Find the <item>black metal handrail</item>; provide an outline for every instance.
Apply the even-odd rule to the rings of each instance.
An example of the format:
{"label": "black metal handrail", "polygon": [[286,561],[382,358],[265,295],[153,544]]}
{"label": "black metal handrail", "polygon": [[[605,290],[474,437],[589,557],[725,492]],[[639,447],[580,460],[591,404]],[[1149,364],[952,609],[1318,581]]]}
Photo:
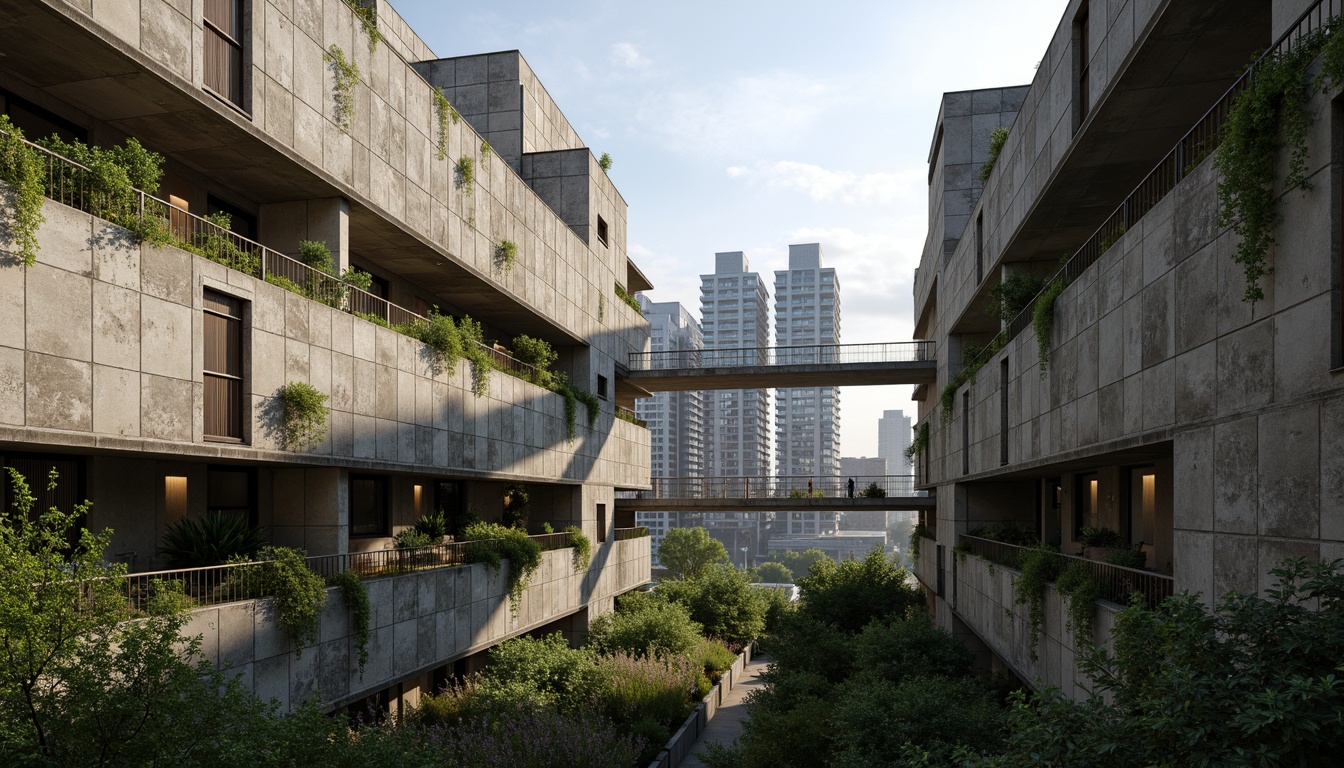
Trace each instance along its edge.
{"label": "black metal handrail", "polygon": [[617,497],[631,499],[738,499],[761,498],[849,498],[849,480],[854,480],[854,497],[861,497],[875,483],[884,497],[908,497],[917,495],[913,475],[887,475],[883,476],[824,477],[812,476],[708,477],[651,478],[652,490],[618,491]]}
{"label": "black metal handrail", "polygon": [[[163,583],[180,584],[183,592],[198,607],[270,596],[264,567],[268,561],[259,561],[197,568],[162,570],[124,575],[126,594],[133,610],[148,610],[150,600]],[[362,578],[374,578],[466,564],[468,547],[481,542],[454,541],[430,546],[311,556],[305,558],[308,568],[329,582],[345,570],[351,570]],[[572,546],[569,532],[529,536],[546,551],[566,548]]]}
{"label": "black metal handrail", "polygon": [[1221,133],[1236,99],[1251,84],[1257,66],[1267,57],[1281,55],[1303,38],[1327,26],[1340,16],[1344,0],[1318,0],[1272,45],[1263,52],[1134,189],[1115,210],[1046,283],[1044,288],[991,341],[969,365],[979,367],[1032,324],[1036,305],[1051,284],[1057,281],[1070,284],[1092,265],[1128,230],[1170,193],[1188,173],[1215,151],[1222,138]]}
{"label": "black metal handrail", "polygon": [[689,350],[631,353],[629,357],[629,370],[641,371],[730,366],[773,365],[842,364],[933,361],[934,342],[925,340],[904,342],[853,344],[829,344]]}
{"label": "black metal handrail", "polygon": [[[354,286],[338,277],[280,253],[171,203],[135,188],[131,201],[111,200],[91,183],[92,171],[88,167],[25,139],[20,141],[37,152],[46,166],[44,197],[123,226],[134,223],[143,229],[160,228],[167,231],[178,246],[227,267],[294,291],[347,313],[399,327],[429,320],[425,317]],[[538,379],[536,368],[484,343],[474,342],[487,353],[496,368],[534,382]]]}
{"label": "black metal handrail", "polygon": [[[1174,592],[1174,579],[1170,576],[1152,571],[1126,567],[1061,553],[1054,553],[1061,561],[1061,566],[1073,562],[1082,562],[1100,585],[1103,599],[1127,606],[1133,593],[1139,593],[1148,607],[1152,609]],[[1020,568],[1021,556],[1029,548],[974,536],[963,534],[959,536],[958,550],[1015,569]]]}

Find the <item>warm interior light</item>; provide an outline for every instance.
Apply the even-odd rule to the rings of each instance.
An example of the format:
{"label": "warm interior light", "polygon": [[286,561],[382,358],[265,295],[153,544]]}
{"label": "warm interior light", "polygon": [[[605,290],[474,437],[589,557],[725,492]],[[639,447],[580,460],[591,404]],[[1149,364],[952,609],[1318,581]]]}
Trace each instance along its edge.
{"label": "warm interior light", "polygon": [[1089,481],[1089,488],[1090,504],[1089,511],[1094,518],[1099,513],[1098,500],[1098,480],[1094,479]]}
{"label": "warm interior light", "polygon": [[169,523],[177,522],[187,516],[187,478],[183,476],[165,476],[164,480],[165,504],[165,520]]}
{"label": "warm interior light", "polygon": [[416,483],[413,487],[413,508],[416,515],[419,516],[423,514],[422,505],[422,485]]}

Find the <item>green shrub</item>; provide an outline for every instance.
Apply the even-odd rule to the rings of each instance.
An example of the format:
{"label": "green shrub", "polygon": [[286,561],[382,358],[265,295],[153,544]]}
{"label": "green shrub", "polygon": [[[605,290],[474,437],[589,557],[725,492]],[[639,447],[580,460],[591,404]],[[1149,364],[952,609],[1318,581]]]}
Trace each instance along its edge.
{"label": "green shrub", "polygon": [[518,335],[512,341],[513,356],[520,361],[533,367],[536,372],[528,378],[533,383],[546,388],[551,388],[553,381],[551,368],[558,358],[558,354],[547,341],[526,335]]}
{"label": "green shrub", "polygon": [[394,537],[395,547],[401,549],[417,548],[430,546],[436,543],[430,536],[413,527],[404,530],[398,533]]}
{"label": "green shrub", "polygon": [[616,294],[622,301],[633,309],[637,313],[642,314],[642,310],[637,298],[630,293],[618,283],[614,285],[614,290]]}
{"label": "green shrub", "polygon": [[885,498],[887,495],[886,490],[875,481],[871,483],[858,494],[860,497],[871,498]]}
{"label": "green shrub", "polygon": [[495,367],[493,359],[485,343],[482,325],[468,316],[463,316],[457,326],[462,345],[463,355],[471,363],[473,380],[473,389],[478,398],[489,394],[489,374]]}
{"label": "green shrub", "polygon": [[1083,545],[1088,547],[1109,548],[1122,548],[1130,546],[1128,541],[1117,532],[1106,527],[1095,527],[1083,526],[1080,532],[1080,539]]}
{"label": "green shrub", "polygon": [[474,158],[468,155],[464,155],[458,159],[456,176],[457,186],[464,191],[467,196],[471,196],[474,192]]}
{"label": "green shrub", "polygon": [[448,521],[443,509],[436,509],[420,517],[414,524],[414,529],[421,534],[429,539],[431,543],[438,543],[450,533]]}
{"label": "green shrub", "polygon": [[609,172],[614,163],[609,153],[603,152],[598,161],[599,167],[605,172]]}
{"label": "green shrub", "polygon": [[259,559],[265,562],[263,573],[266,594],[272,596],[276,615],[276,623],[293,639],[296,657],[301,656],[303,646],[316,643],[321,611],[326,601],[326,586],[322,578],[307,566],[303,550],[279,547],[266,547],[259,554]]}
{"label": "green shrub", "polygon": [[649,593],[635,592],[619,599],[617,610],[599,617],[591,625],[587,643],[600,654],[623,653],[638,656],[690,656],[701,642],[701,625],[692,620],[690,613],[684,605],[669,602]]}
{"label": "green shrub", "polygon": [[303,240],[300,243],[300,261],[312,268],[330,274],[334,274],[334,266],[332,254],[327,244],[321,241]]}
{"label": "green shrub", "polygon": [[503,559],[509,560],[508,582],[511,614],[516,617],[522,594],[528,581],[540,565],[542,549],[539,543],[529,538],[525,531],[492,523],[476,522],[467,526],[460,538],[469,543],[465,552],[468,562],[486,564],[497,572]]}
{"label": "green shrub", "polygon": [[890,615],[904,615],[908,609],[922,606],[924,601],[919,589],[910,585],[907,572],[876,548],[861,560],[850,559],[838,564],[828,558],[813,565],[808,575],[796,580],[807,603],[807,611],[816,618],[833,624],[848,633],[857,633],[872,620]]}
{"label": "green shrub", "polygon": [[989,149],[989,158],[981,167],[981,182],[987,182],[998,159],[1009,135],[1009,127],[996,127],[991,131]]}
{"label": "green shrub", "polygon": [[251,560],[266,544],[266,537],[263,531],[252,526],[246,516],[219,512],[209,512],[198,523],[185,517],[168,526],[158,550],[171,568],[192,568],[221,565],[239,559]]}
{"label": "green shrub", "polygon": [[736,662],[737,656],[720,641],[708,638],[703,638],[695,652],[694,658],[700,663],[705,675],[712,682],[717,683],[724,672]]}
{"label": "green shrub", "polygon": [[589,648],[571,648],[561,633],[557,632],[540,638],[521,637],[501,643],[489,651],[490,662],[482,682],[483,686],[520,686],[536,690],[541,700],[562,710],[572,711],[590,705],[602,689],[605,679],[598,659]]}
{"label": "green shrub", "polygon": [[791,570],[780,562],[766,562],[757,567],[754,574],[755,581],[762,583],[792,583],[794,576]]}
{"label": "green shrub", "polygon": [[1056,590],[1059,594],[1068,598],[1067,628],[1075,641],[1075,651],[1082,651],[1084,645],[1092,642],[1096,604],[1101,597],[1101,584],[1095,578],[1086,564],[1078,561],[1071,561],[1055,583]]}
{"label": "green shrub", "polygon": [[7,187],[4,193],[6,207],[11,211],[4,240],[14,247],[16,255],[29,267],[35,263],[38,248],[37,233],[44,220],[42,210],[45,194],[44,180],[46,163],[41,154],[25,143],[22,131],[11,123],[7,115],[0,115],[0,179]]}
{"label": "green shrub", "polygon": [[196,233],[192,242],[179,244],[185,249],[224,266],[255,276],[260,276],[262,263],[260,254],[240,248],[231,235],[232,220],[229,214],[220,212],[205,216],[204,220],[214,225]]}
{"label": "green shrub", "polygon": [[508,240],[504,240],[497,245],[495,252],[495,266],[506,273],[512,269],[516,262],[518,249],[516,243]]}
{"label": "green shrub", "polygon": [[569,533],[570,543],[574,550],[573,557],[573,566],[576,573],[586,571],[591,561],[592,543],[590,538],[586,536],[580,527],[575,525],[569,525],[564,528],[564,532]]}
{"label": "green shrub", "polygon": [[313,386],[304,382],[292,382],[281,388],[280,395],[282,407],[282,432],[285,445],[294,450],[303,450],[321,442],[326,433],[327,409],[327,396],[321,393]]}
{"label": "green shrub", "polygon": [[[286,277],[269,273],[266,278],[267,283],[274,285],[301,296],[311,298],[307,288],[296,283]],[[359,315],[375,322],[379,322],[387,328],[387,322],[381,318],[373,319],[373,316]]]}
{"label": "green shrub", "polygon": [[995,316],[1004,323],[1009,323],[1025,310],[1046,285],[1046,279],[1034,276],[1017,269],[990,290],[990,299],[993,304]]}
{"label": "green shrub", "polygon": [[859,679],[850,681],[839,693],[831,722],[835,729],[836,765],[873,768],[898,764],[892,758],[912,750],[927,762],[914,763],[925,765],[955,765],[961,746],[972,743],[985,750],[993,750],[1001,740],[1003,713],[988,689],[976,679],[916,678],[900,683]]}
{"label": "green shrub", "polygon": [[1107,556],[1107,563],[1135,569],[1145,569],[1147,554],[1138,546],[1113,549]]}
{"label": "green shrub", "polygon": [[1015,522],[1007,522],[999,522],[977,527],[968,531],[968,535],[1014,545],[1027,547],[1040,543],[1034,530]]}
{"label": "green shrub", "polygon": [[692,619],[701,625],[706,636],[718,638],[735,647],[740,647],[757,638],[764,629],[768,600],[761,590],[751,585],[745,573],[724,564],[706,569],[699,577],[676,581],[665,581],[659,585],[658,592],[665,600],[682,604],[687,608]]}
{"label": "green shrub", "polygon": [[[656,739],[662,731],[661,741],[654,742],[645,754],[656,755],[672,732],[694,707],[692,700],[700,693],[703,677],[698,663],[684,656],[640,657],[624,654],[617,654],[600,659],[606,683],[601,693],[601,709],[613,720]],[[661,730],[649,727],[650,722],[663,726]]]}

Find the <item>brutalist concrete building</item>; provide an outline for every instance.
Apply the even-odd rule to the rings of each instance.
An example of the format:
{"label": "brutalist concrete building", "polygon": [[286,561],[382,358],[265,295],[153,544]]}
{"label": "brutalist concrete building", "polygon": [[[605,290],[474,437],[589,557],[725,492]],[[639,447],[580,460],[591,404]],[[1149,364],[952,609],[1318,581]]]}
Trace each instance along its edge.
{"label": "brutalist concrete building", "polygon": [[[579,632],[620,593],[649,580],[649,542],[613,516],[614,488],[648,488],[649,434],[615,412],[634,403],[621,375],[629,353],[647,349],[649,324],[617,295],[650,288],[626,253],[626,202],[517,51],[439,60],[386,2],[366,3],[366,22],[344,1],[4,0],[0,10],[0,107],[26,134],[110,147],[132,137],[165,157],[164,177],[119,219],[167,228],[166,244],[153,245],[90,211],[102,210],[52,180],[78,177],[78,169],[53,155],[36,258],[27,269],[11,258],[0,271],[0,461],[35,477],[57,467],[62,478],[51,502],[93,501],[88,526],[115,528],[112,554],[137,572],[154,570],[166,525],[220,511],[247,517],[274,543],[337,559],[388,549],[392,536],[429,511],[499,520],[506,483],[523,483],[531,493],[530,526],[579,524],[594,543],[592,564],[576,573],[564,541],[553,541],[515,613],[502,575],[480,565],[427,568],[368,581],[373,615],[367,669],[357,670],[350,623],[338,596],[328,601],[317,644],[298,657],[262,600],[218,601],[195,612],[189,631],[203,635],[206,657],[235,669],[258,694],[291,707],[315,695],[328,708],[376,697],[386,706],[413,698],[461,661],[505,638],[536,629]],[[476,371],[462,359],[440,367],[426,345],[387,326],[411,322],[432,310],[479,321],[493,367],[522,372]],[[558,369],[597,400],[591,426],[582,406],[570,437],[564,396],[532,383],[506,349],[519,334],[544,339],[559,351]],[[326,435],[304,450],[287,444],[277,421],[279,392],[306,383],[327,397]],[[332,281],[299,262],[300,241],[325,241],[338,274],[351,265],[372,275],[368,289],[316,290]],[[200,216],[229,213],[228,232]]]}
{"label": "brutalist concrete building", "polygon": [[[1086,564],[1111,599],[1099,601],[1092,639],[1104,643],[1120,601],[1137,589],[1152,602],[1173,591],[1199,592],[1207,602],[1230,591],[1253,592],[1270,584],[1269,570],[1284,558],[1331,559],[1344,556],[1344,384],[1341,379],[1340,162],[1338,86],[1312,97],[1305,173],[1311,188],[1283,195],[1260,300],[1246,302],[1247,275],[1234,258],[1241,238],[1218,223],[1218,183],[1211,154],[1249,61],[1272,46],[1291,46],[1339,12],[1338,5],[1305,2],[1107,3],[1071,0],[1029,86],[944,94],[930,149],[930,232],[915,282],[915,337],[936,340],[940,367],[937,386],[917,389],[918,427],[928,439],[915,464],[921,486],[937,494],[937,514],[927,515],[916,568],[939,621],[1021,676],[1075,691],[1074,645],[1054,586],[1046,590],[1044,622],[1033,632],[1026,605],[1014,605],[1015,569],[1002,564],[1014,547],[992,541],[994,524],[1008,522]],[[1055,282],[1010,317],[996,311],[989,292],[1018,274]],[[1122,566],[1099,558],[1090,536],[1110,529],[1109,549],[1138,551],[1143,562]],[[1001,152],[980,185],[994,127],[1010,128]],[[1281,184],[1286,159],[1275,160]]]}

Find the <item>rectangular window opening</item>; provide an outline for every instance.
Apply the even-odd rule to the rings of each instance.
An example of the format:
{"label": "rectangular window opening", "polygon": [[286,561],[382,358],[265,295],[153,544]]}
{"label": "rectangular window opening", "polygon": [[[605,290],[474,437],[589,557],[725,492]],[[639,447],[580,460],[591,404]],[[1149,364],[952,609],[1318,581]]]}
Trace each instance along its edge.
{"label": "rectangular window opening", "polygon": [[207,439],[240,442],[244,441],[243,419],[244,409],[243,363],[242,358],[243,313],[241,300],[208,289],[204,291],[203,356],[204,414],[204,435]]}
{"label": "rectangular window opening", "polygon": [[208,91],[246,114],[244,86],[244,47],[243,0],[205,0],[203,17],[204,39],[204,84]]}
{"label": "rectangular window opening", "polygon": [[602,216],[598,215],[597,218],[597,237],[603,246],[609,246],[609,237],[608,224]]}
{"label": "rectangular window opening", "polygon": [[1000,362],[1000,442],[999,449],[1001,466],[1008,464],[1009,442],[1009,429],[1010,425],[1009,414],[1009,361],[1005,359]]}
{"label": "rectangular window opening", "polygon": [[1075,21],[1075,26],[1077,87],[1076,91],[1077,97],[1075,113],[1077,117],[1074,129],[1078,130],[1088,115],[1090,100],[1090,69],[1089,9],[1086,2],[1081,6]]}
{"label": "rectangular window opening", "polygon": [[349,537],[376,537],[388,535],[388,485],[385,477],[362,475],[351,475],[349,483]]}
{"label": "rectangular window opening", "polygon": [[607,541],[607,517],[606,504],[600,503],[596,505],[598,542],[601,543]]}
{"label": "rectangular window opening", "polygon": [[968,391],[963,393],[962,398],[962,474],[969,474],[970,465],[969,456],[970,420],[969,421],[970,392]]}
{"label": "rectangular window opening", "polygon": [[599,374],[597,377],[597,397],[603,400],[608,400],[608,377]]}

